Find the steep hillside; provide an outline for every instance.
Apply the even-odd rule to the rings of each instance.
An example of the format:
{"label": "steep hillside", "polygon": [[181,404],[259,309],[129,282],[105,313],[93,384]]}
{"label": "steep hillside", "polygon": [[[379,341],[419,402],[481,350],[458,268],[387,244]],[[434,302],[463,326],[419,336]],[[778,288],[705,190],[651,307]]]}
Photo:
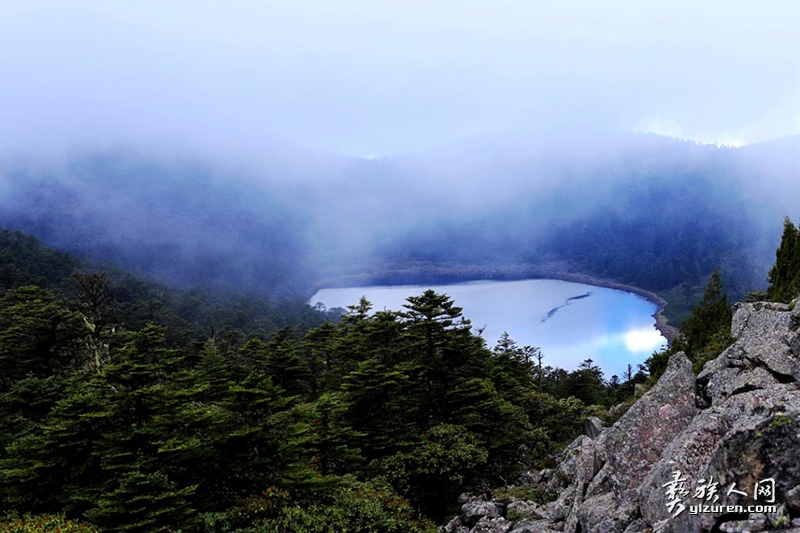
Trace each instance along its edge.
{"label": "steep hillside", "polygon": [[87,153],[64,162],[47,165],[22,161],[0,170],[0,226],[34,235],[50,246],[79,256],[109,262],[135,272],[152,276],[163,282],[184,287],[246,291],[250,294],[287,296],[303,292],[313,280],[306,251],[307,224],[301,211],[288,204],[285,191],[276,199],[278,185],[261,187],[239,177],[235,171],[221,171],[211,164],[199,164],[192,160],[177,162],[156,157],[144,157],[131,153]]}
{"label": "steep hillside", "polygon": [[46,247],[36,238],[19,232],[11,232],[0,228],[0,292],[6,289],[27,285],[36,285],[44,287],[53,287],[60,286],[68,279],[71,274],[81,266],[81,262],[76,258],[65,253],[52,250]]}
{"label": "steep hillside", "polygon": [[463,502],[462,513],[443,528],[448,533],[508,532],[518,533],[567,532],[665,533],[770,531],[776,530],[800,532],[800,331],[800,307],[771,303],[744,303],[735,305],[731,333],[737,340],[695,378],[690,363],[682,353],[674,355],[664,376],[612,426],[604,429],[597,419],[587,420],[586,434],[575,440],[563,453],[556,468],[525,474],[513,494],[539,494],[538,501],[513,498],[493,501],[475,497]]}
{"label": "steep hillside", "polygon": [[79,291],[79,278],[86,276],[102,276],[103,283],[115,302],[113,312],[116,320],[130,329],[137,329],[148,323],[160,324],[167,327],[172,341],[204,340],[215,333],[230,332],[235,335],[251,334],[266,337],[287,326],[293,326],[302,331],[323,321],[325,316],[307,305],[303,298],[254,297],[209,290],[180,288],[170,284],[156,282],[108,263],[81,259],[71,254],[54,250],[32,236],[0,228],[0,298],[9,290],[32,285],[50,291],[60,299],[73,299]]}

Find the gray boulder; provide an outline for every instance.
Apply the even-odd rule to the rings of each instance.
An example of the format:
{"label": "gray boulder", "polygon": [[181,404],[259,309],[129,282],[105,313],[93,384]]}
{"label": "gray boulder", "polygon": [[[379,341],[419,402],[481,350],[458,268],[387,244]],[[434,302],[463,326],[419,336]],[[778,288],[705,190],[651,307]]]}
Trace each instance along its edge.
{"label": "gray boulder", "polygon": [[735,304],[733,311],[732,334],[737,340],[717,358],[706,365],[698,377],[698,388],[704,402],[708,405],[719,404],[732,395],[756,389],[768,388],[779,383],[796,383],[800,377],[800,334],[792,328],[793,321],[786,305],[765,302]]}
{"label": "gray boulder", "polygon": [[491,501],[473,501],[463,504],[461,510],[461,518],[464,524],[471,527],[478,523],[483,518],[496,518],[501,517],[503,510],[502,504]]}
{"label": "gray boulder", "polygon": [[594,439],[598,437],[602,432],[605,428],[605,424],[603,423],[601,419],[595,416],[590,416],[585,420],[584,425],[584,434],[590,438]]}
{"label": "gray boulder", "polygon": [[[507,529],[515,533],[562,531],[566,533],[678,533],[699,531],[768,531],[789,525],[794,528],[780,531],[800,531],[800,503],[800,306],[760,302],[735,305],[731,330],[736,341],[694,377],[689,360],[681,352],[671,357],[665,374],[611,427],[603,428],[598,419],[586,421],[586,431],[563,451],[555,469],[522,475],[520,482],[537,485],[549,498],[543,520],[522,520]],[[503,507],[492,507],[490,502],[471,502],[463,506],[458,528],[481,523],[503,528],[510,522],[508,515],[502,521]],[[770,504],[767,493],[756,499],[756,488],[774,485],[776,511],[763,514],[737,515],[724,512],[724,506]],[[529,502],[511,502],[509,510],[527,511]],[[697,506],[714,504],[715,508],[701,513]]]}
{"label": "gray boulder", "polygon": [[542,507],[532,502],[517,500],[509,503],[506,507],[506,514],[508,519],[514,517],[515,519],[524,518],[542,519],[546,514],[546,510]]}
{"label": "gray boulder", "polygon": [[552,523],[547,520],[537,520],[533,521],[523,520],[515,524],[514,528],[508,533],[557,533],[558,530],[551,529]]}
{"label": "gray boulder", "polygon": [[475,526],[469,533],[507,533],[512,527],[512,523],[501,517],[490,517],[486,516],[481,518]]}

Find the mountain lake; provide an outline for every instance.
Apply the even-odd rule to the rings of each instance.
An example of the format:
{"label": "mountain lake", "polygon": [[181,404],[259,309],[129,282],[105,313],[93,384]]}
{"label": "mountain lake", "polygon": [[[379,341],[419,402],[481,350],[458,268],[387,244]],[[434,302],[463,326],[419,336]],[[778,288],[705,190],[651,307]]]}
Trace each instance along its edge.
{"label": "mountain lake", "polygon": [[657,310],[657,305],[638,295],[619,290],[551,279],[532,279],[515,281],[478,281],[441,285],[372,286],[321,289],[308,301],[312,305],[321,303],[329,309],[357,304],[363,295],[373,304],[372,310],[401,310],[407,296],[418,296],[427,289],[446,294],[454,300],[456,306],[462,307],[464,317],[470,320],[474,333],[479,329],[489,348],[493,348],[504,331],[520,346],[534,346],[540,348],[544,356],[542,365],[574,370],[583,360],[590,359],[603,370],[605,380],[616,374],[622,380],[628,364],[634,370],[654,352],[666,346],[666,340],[656,328],[653,315]]}

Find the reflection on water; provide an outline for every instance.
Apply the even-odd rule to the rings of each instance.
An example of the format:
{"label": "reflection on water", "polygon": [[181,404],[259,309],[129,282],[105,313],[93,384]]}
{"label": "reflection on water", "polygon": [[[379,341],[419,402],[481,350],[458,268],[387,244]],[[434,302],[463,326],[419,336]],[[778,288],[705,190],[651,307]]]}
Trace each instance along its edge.
{"label": "reflection on water", "polygon": [[621,377],[629,363],[634,368],[667,342],[654,327],[655,305],[639,296],[621,291],[556,280],[523,280],[519,281],[480,281],[449,285],[339,288],[321,290],[310,299],[311,305],[320,302],[330,308],[355,305],[363,295],[373,304],[373,310],[401,310],[407,296],[415,296],[430,288],[453,298],[475,328],[483,328],[483,337],[491,348],[505,330],[521,346],[539,346],[545,355],[544,364],[572,370],[583,360],[590,358],[603,369],[606,379],[615,374]]}
{"label": "reflection on water", "polygon": [[634,330],[627,332],[624,336],[625,342],[628,349],[633,352],[646,351],[651,351],[662,344],[664,340],[660,333],[654,328],[650,329]]}

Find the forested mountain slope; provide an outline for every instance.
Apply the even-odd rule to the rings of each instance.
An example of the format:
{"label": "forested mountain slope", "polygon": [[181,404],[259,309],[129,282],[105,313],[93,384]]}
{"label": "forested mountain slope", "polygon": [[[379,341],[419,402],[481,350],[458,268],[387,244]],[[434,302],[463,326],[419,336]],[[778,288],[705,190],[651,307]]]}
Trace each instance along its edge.
{"label": "forested mountain slope", "polygon": [[707,146],[649,135],[611,135],[602,138],[576,137],[570,151],[544,138],[499,142],[480,141],[437,151],[374,160],[339,157],[308,152],[265,151],[265,160],[233,163],[186,155],[181,157],[123,150],[78,153],[57,159],[5,159],[0,168],[0,225],[33,234],[52,247],[116,264],[173,283],[270,295],[310,294],[316,284],[341,280],[349,275],[390,280],[401,271],[422,276],[426,271],[468,266],[477,274],[510,265],[548,265],[608,278],[653,290],[701,287],[715,266],[720,268],[732,295],[762,287],[778,239],[773,229],[800,198],[795,173],[800,167],[798,137],[738,149]]}
{"label": "forested mountain slope", "polygon": [[80,260],[46,249],[33,238],[3,230],[0,245],[9,272],[0,291],[0,507],[47,517],[60,513],[107,530],[154,531],[179,528],[188,531],[331,531],[347,526],[366,531],[428,531],[432,526],[426,517],[440,519],[461,491],[493,486],[516,475],[524,465],[540,462],[579,432],[586,414],[625,399],[646,376],[641,372],[607,384],[590,360],[575,372],[537,366],[536,349],[522,348],[506,337],[490,351],[448,297],[428,291],[410,299],[403,310],[372,313],[366,300],[352,307],[340,322],[325,322],[310,329],[266,304],[251,301],[252,308],[274,312],[296,326],[268,334],[263,313],[244,314],[241,300],[204,300],[207,296],[151,285],[111,267],[107,273],[89,270]]}
{"label": "forested mountain slope", "polygon": [[97,285],[94,289],[103,292],[113,304],[110,309],[118,323],[135,330],[151,322],[168,328],[172,339],[176,341],[204,340],[218,331],[225,331],[237,338],[246,335],[268,337],[286,326],[294,326],[302,331],[325,320],[324,315],[308,307],[303,298],[254,297],[200,289],[184,289],[146,279],[111,264],[85,260],[47,247],[34,237],[0,228],[0,296],[10,290],[28,286],[35,286],[47,291],[58,301],[80,300],[82,291],[89,290],[81,283],[92,278]]}
{"label": "forested mountain slope", "polygon": [[[551,471],[524,479],[536,481],[531,497],[554,499],[545,510],[526,502],[528,511],[544,516],[536,527],[593,528],[599,524],[670,530],[659,491],[675,456],[695,473],[695,454],[683,454],[683,442],[705,443],[705,430],[713,421],[724,436],[722,452],[700,453],[705,474],[725,479],[747,467],[776,478],[789,503],[775,521],[796,519],[796,472],[786,459],[796,451],[798,350],[796,310],[785,304],[759,302],[737,306],[731,333],[738,340],[694,377],[690,362],[701,363],[718,348],[722,318],[730,316],[715,275],[679,342],[689,355],[673,354],[661,380],[636,404],[632,396],[649,378],[642,370],[608,381],[589,359],[574,372],[539,366],[538,351],[505,337],[489,350],[451,299],[430,290],[408,299],[402,310],[372,312],[368,301],[351,306],[340,321],[287,327],[268,335],[261,315],[243,316],[239,300],[215,301],[216,317],[234,317],[241,322],[200,330],[189,318],[208,305],[197,292],[196,307],[179,305],[188,294],[138,281],[140,292],[132,291],[122,272],[74,271],[86,265],[19,233],[1,232],[0,241],[8,269],[0,296],[0,505],[11,511],[4,523],[79,520],[107,531],[197,531],[230,532],[358,530],[395,532],[434,531],[433,523],[456,513],[459,493],[486,494],[531,467],[552,465],[553,455],[587,427],[590,434],[567,448],[567,459]],[[800,257],[798,229],[787,219],[769,289],[795,287],[795,272],[782,267]],[[463,520],[505,527],[520,514],[501,516],[504,506],[466,503]],[[685,519],[706,526],[733,520],[727,514]],[[147,300],[161,290],[174,296],[164,304]],[[597,415],[618,423],[605,432]],[[649,371],[655,375],[658,358],[651,359]]]}

